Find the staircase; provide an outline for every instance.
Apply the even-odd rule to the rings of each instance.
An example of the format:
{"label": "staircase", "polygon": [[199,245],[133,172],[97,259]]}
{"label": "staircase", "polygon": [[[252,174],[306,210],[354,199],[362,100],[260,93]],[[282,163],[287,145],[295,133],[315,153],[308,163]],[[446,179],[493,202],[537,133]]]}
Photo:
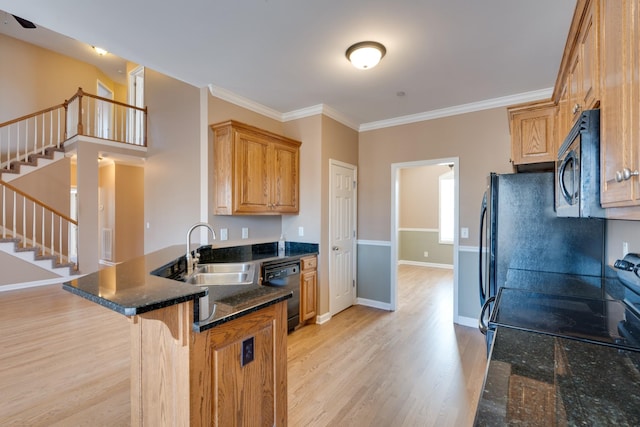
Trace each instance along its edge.
{"label": "staircase", "polygon": [[62,277],[68,277],[78,274],[77,221],[24,192],[10,183],[17,178],[64,157],[65,153],[64,143],[75,136],[84,136],[120,143],[124,146],[146,147],[146,108],[140,108],[86,93],[80,88],[69,100],[49,108],[0,124],[0,251],[10,254]]}

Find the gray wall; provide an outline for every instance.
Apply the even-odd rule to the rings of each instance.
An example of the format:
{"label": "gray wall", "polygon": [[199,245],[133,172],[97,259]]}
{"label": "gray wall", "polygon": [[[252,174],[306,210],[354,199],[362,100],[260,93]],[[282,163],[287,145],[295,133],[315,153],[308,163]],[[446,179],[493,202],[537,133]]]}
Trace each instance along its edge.
{"label": "gray wall", "polygon": [[390,263],[391,255],[391,246],[357,242],[357,297],[374,301],[391,304],[389,288],[391,279]]}
{"label": "gray wall", "polygon": [[[398,243],[398,256],[400,262],[406,261],[433,264],[453,265],[453,244],[443,244],[439,243],[439,232],[436,230],[399,230]],[[428,257],[424,256],[424,252],[428,252]]]}

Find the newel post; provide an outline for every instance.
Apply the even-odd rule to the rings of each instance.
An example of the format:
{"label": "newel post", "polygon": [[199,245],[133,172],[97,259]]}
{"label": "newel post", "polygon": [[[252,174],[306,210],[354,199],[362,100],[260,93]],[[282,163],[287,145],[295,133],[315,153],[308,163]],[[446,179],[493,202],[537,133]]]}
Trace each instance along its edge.
{"label": "newel post", "polygon": [[82,115],[82,102],[83,92],[82,88],[79,88],[77,93],[78,99],[78,118],[77,131],[77,135],[82,135],[84,134],[83,130]]}

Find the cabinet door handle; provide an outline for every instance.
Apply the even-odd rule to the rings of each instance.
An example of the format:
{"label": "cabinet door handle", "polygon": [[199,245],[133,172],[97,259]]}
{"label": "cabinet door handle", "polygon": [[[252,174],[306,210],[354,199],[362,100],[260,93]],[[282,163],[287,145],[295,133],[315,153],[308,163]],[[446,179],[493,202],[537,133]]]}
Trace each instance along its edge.
{"label": "cabinet door handle", "polygon": [[620,182],[628,180],[632,177],[635,176],[639,176],[640,174],[638,170],[632,171],[628,168],[623,168],[623,170],[621,171],[616,171],[615,178],[616,182]]}
{"label": "cabinet door handle", "polygon": [[581,108],[580,104],[576,103],[573,108],[572,111],[573,114],[576,114],[579,110],[580,112]]}

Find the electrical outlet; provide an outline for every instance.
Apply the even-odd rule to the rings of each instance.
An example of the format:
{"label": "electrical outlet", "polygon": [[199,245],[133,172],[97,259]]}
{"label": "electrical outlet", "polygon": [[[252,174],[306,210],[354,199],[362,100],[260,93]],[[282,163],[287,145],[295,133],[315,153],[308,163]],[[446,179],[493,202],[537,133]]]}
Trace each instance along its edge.
{"label": "electrical outlet", "polygon": [[220,229],[220,239],[221,241],[225,241],[228,240],[228,230],[227,228],[224,228]]}
{"label": "electrical outlet", "polygon": [[248,239],[249,235],[249,229],[247,227],[243,227],[242,230],[242,239]]}
{"label": "electrical outlet", "polygon": [[466,227],[462,227],[461,230],[461,238],[469,238],[469,229]]}
{"label": "electrical outlet", "polygon": [[254,337],[250,337],[242,342],[241,366],[245,366],[254,360]]}
{"label": "electrical outlet", "polygon": [[623,257],[629,252],[628,243],[629,242],[622,242],[622,251]]}
{"label": "electrical outlet", "polygon": [[429,256],[428,251],[424,251],[424,257],[427,258]]}
{"label": "electrical outlet", "polygon": [[298,228],[298,236],[304,236],[304,227],[300,226]]}

